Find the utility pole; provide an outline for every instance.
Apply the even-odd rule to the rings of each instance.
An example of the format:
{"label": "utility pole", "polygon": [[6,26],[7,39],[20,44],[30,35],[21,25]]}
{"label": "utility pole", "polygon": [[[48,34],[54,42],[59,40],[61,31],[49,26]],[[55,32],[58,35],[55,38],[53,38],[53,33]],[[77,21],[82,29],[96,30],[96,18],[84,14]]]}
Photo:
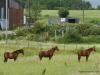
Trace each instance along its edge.
{"label": "utility pole", "polygon": [[84,7],[84,0],[82,0],[82,6],[83,18],[83,24],[84,22],[84,14],[85,16]]}
{"label": "utility pole", "polygon": [[30,19],[31,13],[30,2],[32,1],[29,0],[29,17],[28,24],[30,28]]}
{"label": "utility pole", "polygon": [[60,1],[60,9],[61,7],[61,0]]}
{"label": "utility pole", "polygon": [[8,39],[7,41],[8,37],[8,0],[6,0],[6,31],[5,36],[6,46],[7,48]]}

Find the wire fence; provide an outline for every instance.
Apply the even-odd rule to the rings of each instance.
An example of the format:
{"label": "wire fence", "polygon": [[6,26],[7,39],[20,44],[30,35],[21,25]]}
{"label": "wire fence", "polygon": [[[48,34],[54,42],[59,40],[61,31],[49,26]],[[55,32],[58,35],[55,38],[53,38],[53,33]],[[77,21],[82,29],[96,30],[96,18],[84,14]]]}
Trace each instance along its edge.
{"label": "wire fence", "polygon": [[39,50],[43,49],[46,50],[55,46],[59,46],[57,47],[61,50],[78,50],[82,48],[85,49],[95,46],[97,47],[95,48],[100,48],[100,44],[58,44],[51,42],[37,42],[25,40],[8,40],[7,47],[8,48],[5,48],[6,44],[4,40],[3,39],[0,43],[1,48],[5,50],[6,49],[14,49],[27,48],[32,48],[41,49]]}

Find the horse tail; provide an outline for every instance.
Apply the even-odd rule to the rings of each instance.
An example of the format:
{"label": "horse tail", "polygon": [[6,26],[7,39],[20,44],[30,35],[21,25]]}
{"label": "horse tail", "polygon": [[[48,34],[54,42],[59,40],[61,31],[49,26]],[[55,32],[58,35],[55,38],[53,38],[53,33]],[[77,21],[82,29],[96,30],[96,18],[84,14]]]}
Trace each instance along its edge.
{"label": "horse tail", "polygon": [[5,51],[4,55],[4,59],[6,57],[7,53]]}
{"label": "horse tail", "polygon": [[5,51],[4,56],[4,62],[7,62],[7,53]]}
{"label": "horse tail", "polygon": [[40,51],[38,55],[39,59],[42,60],[42,52]]}

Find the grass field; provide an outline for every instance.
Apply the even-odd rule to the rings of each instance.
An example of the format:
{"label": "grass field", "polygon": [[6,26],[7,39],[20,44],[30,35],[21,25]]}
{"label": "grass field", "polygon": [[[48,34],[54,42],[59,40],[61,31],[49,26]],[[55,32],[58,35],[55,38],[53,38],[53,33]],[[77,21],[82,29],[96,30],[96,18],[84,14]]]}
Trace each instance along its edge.
{"label": "grass field", "polygon": [[[100,60],[99,62],[100,56],[99,50],[100,48],[100,44],[77,44],[78,45],[74,44],[65,44],[67,45],[61,44],[48,43],[34,42],[30,41],[29,44],[27,41],[23,40],[18,41],[12,40],[14,41],[9,40],[8,43],[8,45],[6,49],[5,46],[5,42],[3,41],[0,42],[0,75],[41,75],[43,74],[42,73],[45,69],[45,74],[42,75],[45,75],[100,75]],[[76,46],[78,50],[79,49],[82,47],[86,48],[94,46],[94,45],[96,46],[97,52],[94,53],[94,52],[91,54],[88,62],[85,61],[85,58],[82,58],[80,64],[77,60],[77,54],[73,52],[76,50]],[[6,51],[12,51],[20,48],[24,48],[25,52],[25,55],[23,56],[21,55],[20,54],[18,59],[15,63],[13,60],[9,60],[8,63],[3,63],[3,53]],[[56,44],[59,47],[60,51],[55,53],[51,61],[47,60],[49,59],[43,58],[43,59],[41,62],[38,57],[38,53],[41,49],[44,50],[48,50],[46,49],[53,47],[51,46],[55,46]]]}
{"label": "grass field", "polygon": [[[100,14],[99,16],[100,10],[85,10],[85,16],[84,14],[85,19],[85,23],[91,21],[92,20],[96,20],[96,19],[100,21]],[[70,11],[69,17],[78,18],[81,20],[82,23],[83,14],[82,10],[70,10],[69,13]],[[43,15],[41,16],[46,16],[47,15],[55,17],[58,16],[58,11],[56,10],[43,10],[41,14]]]}

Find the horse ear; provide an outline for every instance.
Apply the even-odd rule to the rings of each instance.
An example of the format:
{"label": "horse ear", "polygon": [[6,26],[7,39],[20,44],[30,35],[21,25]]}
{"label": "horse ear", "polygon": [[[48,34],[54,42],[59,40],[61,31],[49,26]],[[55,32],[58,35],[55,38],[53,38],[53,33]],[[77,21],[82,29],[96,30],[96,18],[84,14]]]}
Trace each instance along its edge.
{"label": "horse ear", "polygon": [[96,46],[93,46],[93,48],[96,48]]}
{"label": "horse ear", "polygon": [[54,47],[57,48],[57,46]]}

